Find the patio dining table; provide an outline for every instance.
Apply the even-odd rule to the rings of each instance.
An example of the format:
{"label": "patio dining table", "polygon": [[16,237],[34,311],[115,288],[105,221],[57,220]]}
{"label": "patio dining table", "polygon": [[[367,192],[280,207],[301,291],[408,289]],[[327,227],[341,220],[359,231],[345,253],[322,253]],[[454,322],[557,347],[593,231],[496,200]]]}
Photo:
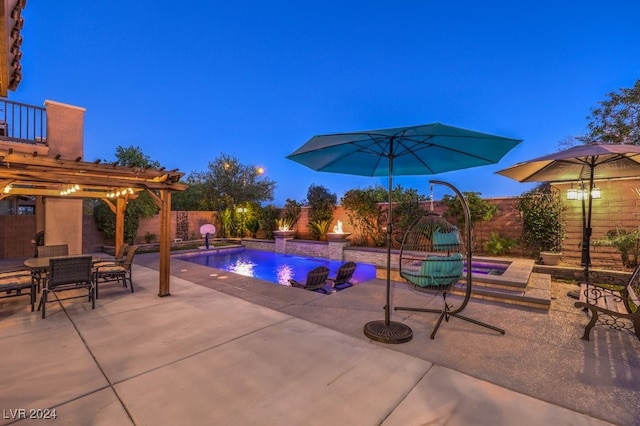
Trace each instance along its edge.
{"label": "patio dining table", "polygon": [[[79,257],[86,256],[84,255],[71,255],[69,256],[45,257],[39,257],[29,258],[24,261],[24,266],[31,269],[33,271],[41,272],[45,272],[49,269],[50,265],[50,259],[56,258]],[[98,256],[92,256],[92,263],[94,263],[104,260]]]}
{"label": "patio dining table", "polygon": [[[24,261],[24,266],[30,269],[34,278],[35,278],[38,284],[38,291],[40,290],[42,282],[43,277],[46,277],[48,271],[50,267],[50,259],[61,258],[76,257],[87,256],[85,255],[70,255],[68,256],[42,257],[29,258]],[[103,260],[100,256],[92,256],[92,265]]]}

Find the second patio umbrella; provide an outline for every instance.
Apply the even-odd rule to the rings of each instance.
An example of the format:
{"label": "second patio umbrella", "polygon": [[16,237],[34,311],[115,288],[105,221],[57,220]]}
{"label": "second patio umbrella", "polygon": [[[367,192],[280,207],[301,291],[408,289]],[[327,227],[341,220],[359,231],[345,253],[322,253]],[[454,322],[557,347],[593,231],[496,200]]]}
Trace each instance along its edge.
{"label": "second patio umbrella", "polygon": [[436,123],[433,124],[366,131],[320,135],[315,136],[287,157],[314,170],[327,172],[367,176],[388,176],[388,207],[386,236],[387,252],[386,292],[385,321],[373,321],[364,325],[364,333],[371,339],[386,343],[402,343],[412,339],[412,330],[405,325],[390,320],[390,277],[391,255],[392,213],[392,175],[429,175],[484,165],[495,164],[510,150],[522,140],[502,137]]}
{"label": "second patio umbrella", "polygon": [[583,239],[581,249],[581,262],[584,267],[584,281],[589,283],[590,248],[592,204],[592,193],[595,180],[640,176],[640,146],[615,144],[593,144],[577,146],[555,153],[540,157],[514,165],[497,173],[521,182],[561,182],[584,181],[588,182],[586,191],[588,207],[585,209],[583,196]]}

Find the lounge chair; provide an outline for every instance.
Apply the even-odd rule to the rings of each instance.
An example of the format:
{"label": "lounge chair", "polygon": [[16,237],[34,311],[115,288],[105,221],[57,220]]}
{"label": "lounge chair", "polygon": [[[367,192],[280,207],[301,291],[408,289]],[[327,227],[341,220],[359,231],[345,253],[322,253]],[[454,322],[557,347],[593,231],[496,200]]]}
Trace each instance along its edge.
{"label": "lounge chair", "polygon": [[138,245],[132,245],[128,248],[126,256],[121,264],[112,262],[108,263],[98,264],[94,267],[95,280],[96,286],[96,298],[99,298],[99,286],[104,283],[109,282],[122,282],[122,287],[130,287],[131,292],[134,292],[131,269],[134,256],[138,248]]}
{"label": "lounge chair", "polygon": [[65,299],[57,299],[57,293],[62,291],[84,289],[88,290],[88,297],[90,302],[92,302],[92,309],[95,309],[95,288],[93,279],[92,260],[92,256],[73,256],[71,257],[62,257],[50,259],[50,265],[49,276],[42,290],[42,295],[39,303],[38,310],[42,309],[42,318],[44,319],[46,315],[46,308],[49,293],[55,293],[57,300],[62,300],[78,298],[87,296],[82,295],[69,297]]}
{"label": "lounge chair", "polygon": [[333,287],[337,290],[342,290],[351,286],[354,285],[350,282],[357,267],[356,263],[349,261],[340,266],[334,278],[329,278],[329,280],[333,282]]}
{"label": "lounge chair", "polygon": [[296,287],[301,288],[312,291],[321,292],[329,295],[332,291],[331,287],[327,288],[327,282],[329,273],[329,269],[324,266],[319,266],[308,272],[306,279],[304,283],[299,282],[291,278],[289,281],[292,287]]}

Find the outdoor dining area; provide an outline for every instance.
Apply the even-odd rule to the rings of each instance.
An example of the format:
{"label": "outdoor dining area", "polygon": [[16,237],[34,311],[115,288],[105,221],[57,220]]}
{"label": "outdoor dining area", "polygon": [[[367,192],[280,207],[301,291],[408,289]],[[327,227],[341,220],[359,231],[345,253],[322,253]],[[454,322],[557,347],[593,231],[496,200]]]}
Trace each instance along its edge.
{"label": "outdoor dining area", "polygon": [[64,299],[75,299],[86,298],[94,310],[96,300],[99,296],[99,286],[113,281],[134,292],[131,267],[138,245],[122,244],[115,257],[108,259],[95,255],[70,255],[66,244],[36,246],[36,257],[25,259],[22,266],[14,266],[0,273],[0,298],[9,297],[28,296],[32,313],[35,309],[36,300],[40,294],[36,310],[41,311],[43,320],[46,316],[46,309],[47,303],[52,301],[50,297],[55,297],[55,301],[60,301],[58,294],[64,292],[69,295]]}

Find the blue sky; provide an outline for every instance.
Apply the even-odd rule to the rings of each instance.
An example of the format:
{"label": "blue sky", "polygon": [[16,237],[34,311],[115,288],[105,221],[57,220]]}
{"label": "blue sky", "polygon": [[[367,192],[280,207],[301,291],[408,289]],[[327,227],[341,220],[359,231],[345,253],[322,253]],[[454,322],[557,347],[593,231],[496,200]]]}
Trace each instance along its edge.
{"label": "blue sky", "polygon": [[348,1],[296,2],[292,1],[217,1],[111,0],[106,2],[70,1],[29,1],[23,13],[23,81],[9,99],[41,106],[46,99],[85,107],[85,160],[113,159],[117,146],[139,146],[145,154],[169,169],[177,168],[186,173],[206,170],[208,163],[223,153],[236,156],[242,164],[263,166],[268,176],[276,182],[275,203],[281,206],[286,198],[302,201],[310,184],[323,185],[340,197],[348,189],[387,184],[387,180],[316,172],[284,158],[316,134],[365,130],[436,122],[524,140],[495,166],[487,166],[434,176],[396,177],[393,182],[427,193],[429,177],[449,181],[463,191],[476,191],[487,197],[518,195],[531,187],[493,173],[515,163],[557,151],[559,140],[585,133],[590,108],[621,87],[631,87],[640,76],[640,28],[637,24],[640,8],[638,0],[578,1]]}

